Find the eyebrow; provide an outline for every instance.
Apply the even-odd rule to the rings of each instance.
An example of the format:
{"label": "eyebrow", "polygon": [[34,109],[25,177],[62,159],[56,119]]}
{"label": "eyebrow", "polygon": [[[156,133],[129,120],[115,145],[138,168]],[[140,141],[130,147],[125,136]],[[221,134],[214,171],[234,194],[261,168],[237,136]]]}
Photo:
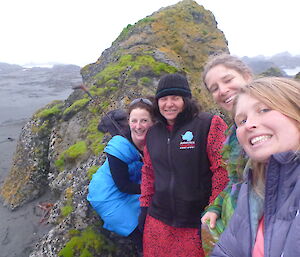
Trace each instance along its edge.
{"label": "eyebrow", "polygon": [[240,113],[236,115],[235,114],[234,121],[235,121],[240,118],[246,115],[244,113]]}
{"label": "eyebrow", "polygon": [[230,77],[235,76],[229,73],[225,75],[221,78],[224,79],[228,78],[226,77]]}

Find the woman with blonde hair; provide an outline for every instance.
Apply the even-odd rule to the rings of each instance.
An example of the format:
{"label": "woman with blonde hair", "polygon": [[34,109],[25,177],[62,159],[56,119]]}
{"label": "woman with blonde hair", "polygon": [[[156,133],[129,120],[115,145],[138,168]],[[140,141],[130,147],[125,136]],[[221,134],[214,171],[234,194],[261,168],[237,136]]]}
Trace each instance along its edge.
{"label": "woman with blonde hair", "polygon": [[250,158],[251,163],[247,176],[247,181],[241,186],[237,207],[231,220],[216,246],[211,256],[249,257],[276,256],[300,256],[300,217],[299,213],[300,205],[300,103],[300,82],[285,78],[262,78],[253,81],[242,89],[235,101],[234,108],[234,119],[237,126],[237,136],[240,143]]}

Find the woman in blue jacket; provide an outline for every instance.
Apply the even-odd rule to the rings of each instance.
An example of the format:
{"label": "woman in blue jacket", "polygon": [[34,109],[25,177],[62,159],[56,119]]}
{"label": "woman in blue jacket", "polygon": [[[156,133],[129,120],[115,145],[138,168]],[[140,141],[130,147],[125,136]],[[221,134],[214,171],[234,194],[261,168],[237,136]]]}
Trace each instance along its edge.
{"label": "woman in blue jacket", "polygon": [[140,187],[141,177],[142,157],[146,133],[153,123],[153,116],[152,103],[149,99],[141,98],[133,100],[129,107],[128,113],[129,115],[128,121],[130,129],[130,134],[129,138],[119,135],[115,135],[108,143],[104,151],[108,155],[104,163],[93,176],[89,186],[88,200],[96,211],[101,217],[104,222],[103,227],[122,236],[131,238],[135,243],[140,253],[142,249],[142,235],[138,228],[138,217],[140,212],[139,199],[141,191]]}
{"label": "woman in blue jacket", "polygon": [[211,256],[250,257],[277,257],[282,256],[289,257],[300,256],[300,218],[299,211],[300,205],[300,110],[300,83],[291,79],[281,78],[262,78],[252,82],[242,89],[236,100],[234,108],[234,119],[237,126],[237,136],[240,143],[251,159],[251,167],[248,172],[248,179],[242,186],[240,191],[236,210],[228,226],[222,235]]}

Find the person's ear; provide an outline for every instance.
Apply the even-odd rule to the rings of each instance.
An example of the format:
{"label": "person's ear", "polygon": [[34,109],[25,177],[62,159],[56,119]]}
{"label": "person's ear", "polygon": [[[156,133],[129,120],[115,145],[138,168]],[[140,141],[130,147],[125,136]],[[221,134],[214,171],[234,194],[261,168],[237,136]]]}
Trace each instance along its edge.
{"label": "person's ear", "polygon": [[250,74],[246,74],[243,76],[247,83],[250,83],[253,79],[253,78]]}

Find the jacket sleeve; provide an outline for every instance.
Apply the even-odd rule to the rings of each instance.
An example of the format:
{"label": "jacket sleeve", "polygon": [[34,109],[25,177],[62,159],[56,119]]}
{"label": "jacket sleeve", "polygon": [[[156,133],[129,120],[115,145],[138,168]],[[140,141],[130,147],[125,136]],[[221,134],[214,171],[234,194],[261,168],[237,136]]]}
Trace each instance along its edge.
{"label": "jacket sleeve", "polygon": [[221,152],[225,139],[225,133],[227,126],[225,122],[218,116],[214,116],[212,119],[210,129],[208,134],[207,147],[207,152],[209,160],[211,164],[210,169],[213,175],[212,178],[212,192],[209,200],[210,204],[219,194],[225,187],[229,181],[226,169],[222,165],[222,157]]}
{"label": "jacket sleeve", "polygon": [[154,172],[152,164],[149,153],[146,146],[145,145],[144,152],[144,164],[142,168],[142,179],[141,188],[140,205],[143,207],[149,207],[151,203],[153,194],[154,194]]}
{"label": "jacket sleeve", "polygon": [[244,183],[242,186],[239,194],[237,207],[227,227],[216,244],[210,256],[213,257],[251,257],[252,255],[250,233],[249,211],[248,206],[248,194],[247,183]]}
{"label": "jacket sleeve", "polygon": [[107,153],[107,158],[109,163],[110,171],[112,175],[112,177],[117,187],[121,192],[129,194],[140,194],[141,192],[140,188],[140,184],[135,183],[130,180],[130,177],[127,164],[118,158],[112,155],[108,154]]}

